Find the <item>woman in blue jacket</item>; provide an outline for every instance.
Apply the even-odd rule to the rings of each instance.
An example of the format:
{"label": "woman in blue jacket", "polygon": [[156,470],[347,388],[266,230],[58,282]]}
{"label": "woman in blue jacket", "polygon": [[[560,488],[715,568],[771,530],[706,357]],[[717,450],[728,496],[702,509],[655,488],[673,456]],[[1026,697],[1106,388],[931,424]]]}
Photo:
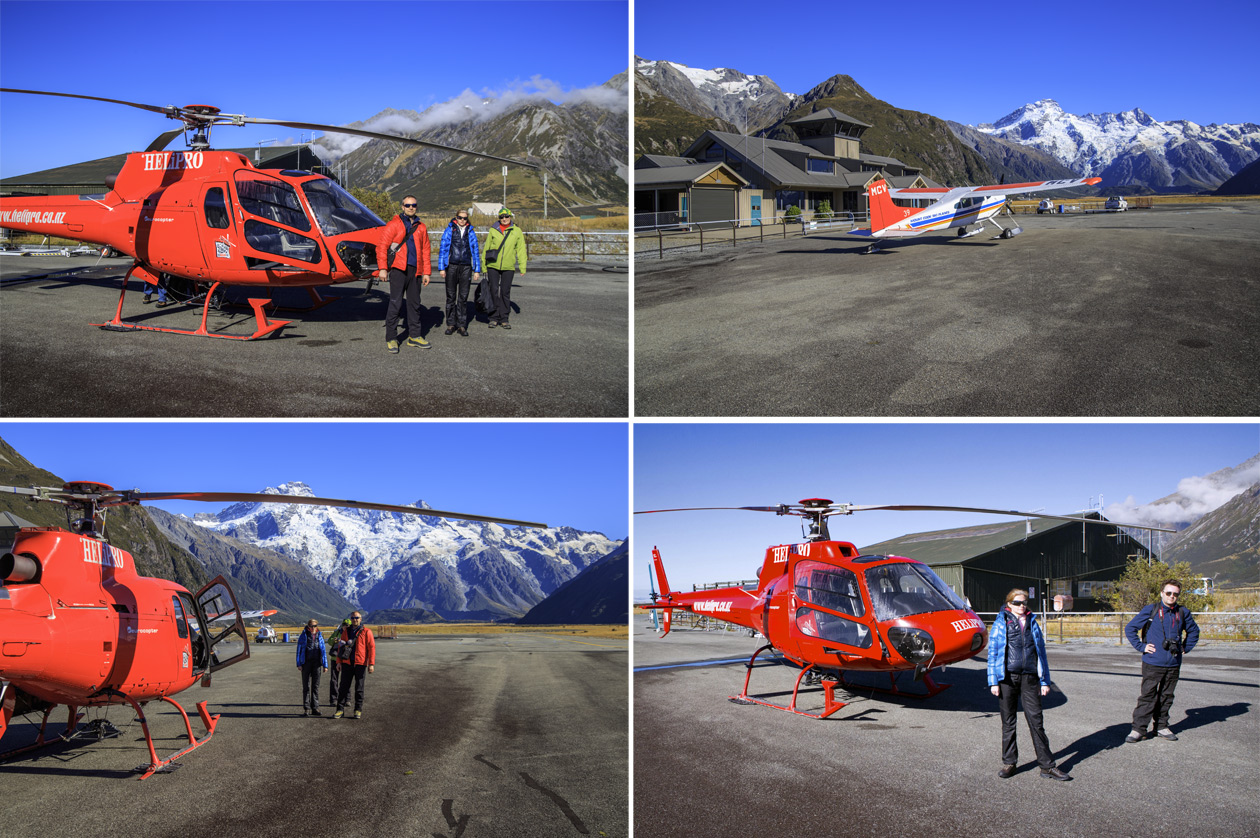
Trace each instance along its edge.
{"label": "woman in blue jacket", "polygon": [[988,683],[992,694],[998,697],[1002,728],[1002,767],[998,777],[1008,778],[1016,772],[1018,759],[1016,721],[1016,702],[1022,699],[1024,713],[1032,738],[1042,776],[1051,779],[1066,781],[1072,777],[1056,767],[1043,726],[1041,698],[1049,693],[1051,684],[1043,634],[1031,609],[1027,591],[1017,588],[1007,593],[1005,606],[998,614],[991,629],[988,651]]}
{"label": "woman in blue jacket", "polygon": [[303,708],[302,715],[322,715],[318,708],[318,691],[321,672],[327,672],[328,660],[325,642],[318,629],[318,622],[312,618],[307,624],[297,643],[296,664],[302,675],[303,693]]}

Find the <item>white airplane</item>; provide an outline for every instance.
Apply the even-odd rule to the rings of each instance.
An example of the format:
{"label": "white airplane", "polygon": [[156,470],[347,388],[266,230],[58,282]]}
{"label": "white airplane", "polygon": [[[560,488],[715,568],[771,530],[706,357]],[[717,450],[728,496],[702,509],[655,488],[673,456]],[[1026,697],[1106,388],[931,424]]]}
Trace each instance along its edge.
{"label": "white airplane", "polygon": [[[960,238],[975,235],[983,231],[983,222],[988,221],[998,229],[1002,238],[1010,238],[1022,232],[1020,227],[1003,228],[992,218],[1004,207],[1007,195],[1093,185],[1102,181],[1097,177],[1076,179],[950,188],[892,188],[883,179],[873,182],[868,190],[871,224],[870,230],[853,230],[849,234],[873,238],[889,238],[912,237],[928,232],[940,232],[958,227]],[[933,199],[934,203],[924,208],[899,206],[893,203],[893,199]],[[878,250],[878,243],[873,243],[867,252]],[[979,224],[974,230],[968,231],[967,226]]]}

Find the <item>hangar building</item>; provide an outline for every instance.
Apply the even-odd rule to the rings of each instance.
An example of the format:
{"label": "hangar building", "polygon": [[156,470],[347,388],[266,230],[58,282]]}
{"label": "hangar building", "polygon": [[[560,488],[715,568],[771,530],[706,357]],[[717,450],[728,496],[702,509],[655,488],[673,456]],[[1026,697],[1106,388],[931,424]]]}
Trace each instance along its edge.
{"label": "hangar building", "polygon": [[[1096,597],[1108,591],[1131,558],[1149,558],[1149,551],[1118,526],[1110,523],[1089,525],[1043,518],[973,526],[964,528],[912,534],[862,548],[862,554],[900,555],[927,563],[956,592],[969,599],[974,610],[987,613],[999,611],[1009,590],[1016,587],[1032,589],[1040,610],[1054,596],[1067,593],[1074,598],[1073,611],[1097,611],[1105,609]],[[1079,516],[1103,521],[1097,511]]]}

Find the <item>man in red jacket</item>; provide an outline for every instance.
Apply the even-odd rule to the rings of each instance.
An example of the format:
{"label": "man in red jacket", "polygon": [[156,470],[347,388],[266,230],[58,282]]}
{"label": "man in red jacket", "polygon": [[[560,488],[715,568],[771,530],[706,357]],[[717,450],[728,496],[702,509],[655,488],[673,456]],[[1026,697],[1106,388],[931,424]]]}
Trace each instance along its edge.
{"label": "man in red jacket", "polygon": [[402,200],[402,213],[392,218],[384,228],[377,249],[378,277],[383,280],[388,277],[390,286],[390,299],[386,319],[387,352],[398,354],[397,324],[405,295],[407,304],[407,346],[427,349],[430,345],[421,334],[420,301],[421,287],[429,284],[431,271],[430,254],[431,244],[426,226],[417,216],[417,199],[409,194]]}
{"label": "man in red jacket", "polygon": [[348,699],[351,681],[354,680],[355,700],[353,719],[361,719],[366,674],[374,672],[375,654],[374,638],[370,629],[363,625],[361,613],[356,611],[352,613],[350,626],[343,628],[337,645],[337,655],[341,663],[341,679],[336,711],[333,718],[338,719],[343,718]]}

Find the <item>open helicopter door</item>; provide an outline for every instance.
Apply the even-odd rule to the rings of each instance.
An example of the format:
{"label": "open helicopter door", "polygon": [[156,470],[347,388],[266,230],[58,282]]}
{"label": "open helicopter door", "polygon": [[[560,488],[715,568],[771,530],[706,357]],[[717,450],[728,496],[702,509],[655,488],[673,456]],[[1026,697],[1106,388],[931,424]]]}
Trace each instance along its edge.
{"label": "open helicopter door", "polygon": [[202,681],[203,686],[210,686],[210,673],[249,657],[249,646],[243,619],[231,588],[221,575],[197,592],[194,598],[201,628],[204,649],[198,649],[198,661],[205,661],[206,673]]}

